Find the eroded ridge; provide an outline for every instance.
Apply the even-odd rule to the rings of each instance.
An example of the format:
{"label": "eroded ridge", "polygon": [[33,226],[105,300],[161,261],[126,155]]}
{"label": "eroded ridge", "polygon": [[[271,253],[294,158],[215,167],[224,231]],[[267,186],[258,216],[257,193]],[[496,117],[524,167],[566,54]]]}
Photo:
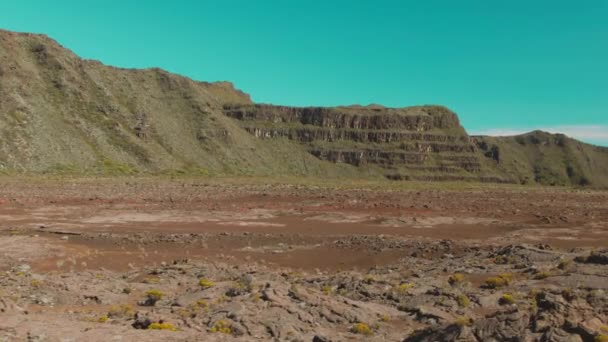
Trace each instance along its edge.
{"label": "eroded ridge", "polygon": [[441,180],[476,180],[502,182],[507,180],[495,174],[486,166],[483,156],[461,126],[455,113],[442,106],[424,106],[401,108],[388,108],[380,106],[354,106],[329,108],[321,107],[292,107],[255,104],[249,105],[224,105],[224,114],[238,120],[246,131],[260,139],[277,139],[284,138],[304,144],[310,153],[320,159],[338,163],[344,163],[356,166],[373,165],[383,168],[388,179]]}

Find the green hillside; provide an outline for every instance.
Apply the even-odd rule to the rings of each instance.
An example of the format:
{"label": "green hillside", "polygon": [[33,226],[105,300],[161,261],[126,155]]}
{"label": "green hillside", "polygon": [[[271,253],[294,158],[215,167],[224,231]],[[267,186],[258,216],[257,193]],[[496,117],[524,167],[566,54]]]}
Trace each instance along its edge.
{"label": "green hillside", "polygon": [[44,35],[17,33],[0,30],[0,173],[102,175],[129,174],[179,174],[211,176],[304,176],[330,178],[377,179],[431,181],[462,181],[585,186],[608,186],[608,150],[582,143],[564,136],[537,132],[515,137],[470,137],[461,125],[457,115],[444,106],[430,105],[401,108],[377,106],[308,107],[302,108],[252,103],[249,96],[226,82],[209,83],[196,81],[158,69],[121,69],[82,59]]}
{"label": "green hillside", "polygon": [[486,157],[494,161],[499,171],[523,184],[536,183],[551,185],[585,185],[608,186],[608,148],[586,144],[561,134],[552,134],[540,131],[535,131],[526,134],[508,137],[475,137],[477,144]]}

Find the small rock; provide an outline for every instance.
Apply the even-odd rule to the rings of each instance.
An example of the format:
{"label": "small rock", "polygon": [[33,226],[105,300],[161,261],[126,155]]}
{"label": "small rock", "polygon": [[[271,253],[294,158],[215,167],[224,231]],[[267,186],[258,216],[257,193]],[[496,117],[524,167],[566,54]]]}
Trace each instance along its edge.
{"label": "small rock", "polygon": [[144,317],[142,318],[137,318],[133,324],[132,325],[133,328],[138,329],[148,329],[148,328],[152,322],[151,323],[150,319]]}
{"label": "small rock", "polygon": [[25,273],[30,271],[31,270],[31,266],[27,264],[22,264],[17,266],[13,269],[17,272],[20,272]]}
{"label": "small rock", "polygon": [[39,305],[46,306],[51,306],[55,303],[54,302],[53,298],[46,296],[42,296],[34,299],[34,302]]}

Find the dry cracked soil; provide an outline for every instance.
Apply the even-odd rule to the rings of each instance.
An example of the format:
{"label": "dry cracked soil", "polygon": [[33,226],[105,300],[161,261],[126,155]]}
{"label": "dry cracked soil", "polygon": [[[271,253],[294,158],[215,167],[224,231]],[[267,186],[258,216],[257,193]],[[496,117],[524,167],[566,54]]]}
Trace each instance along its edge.
{"label": "dry cracked soil", "polygon": [[309,185],[217,184],[183,180],[152,181],[127,179],[110,181],[72,180],[3,181],[0,193],[0,341],[454,341],[607,341],[608,337],[608,192],[552,188],[488,187],[442,190],[420,187],[414,189],[368,188],[331,188]]}

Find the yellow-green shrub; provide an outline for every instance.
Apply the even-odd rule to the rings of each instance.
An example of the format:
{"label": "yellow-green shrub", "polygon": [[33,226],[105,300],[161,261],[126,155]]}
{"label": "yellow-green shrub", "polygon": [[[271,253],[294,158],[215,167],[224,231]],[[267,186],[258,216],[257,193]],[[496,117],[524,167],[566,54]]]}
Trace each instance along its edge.
{"label": "yellow-green shrub", "polygon": [[497,264],[503,264],[501,265],[507,264],[511,264],[515,262],[512,256],[506,257],[508,256],[500,255],[496,257],[495,256],[494,263]]}
{"label": "yellow-green shrub", "polygon": [[469,306],[470,305],[470,301],[469,297],[463,294],[459,294],[456,298],[457,301],[459,306],[465,308]]}
{"label": "yellow-green shrub", "polygon": [[607,335],[600,333],[594,338],[594,342],[608,342],[608,335]]}
{"label": "yellow-green shrub", "polygon": [[409,290],[414,287],[414,284],[410,283],[402,283],[396,287],[396,292],[401,293],[399,294],[404,294],[408,293]]}
{"label": "yellow-green shrub", "polygon": [[209,307],[208,303],[205,300],[201,299],[197,301],[188,305],[187,307],[179,309],[175,312],[183,319],[191,317],[195,317],[200,313],[207,311]]}
{"label": "yellow-green shrub", "polygon": [[204,278],[200,278],[198,283],[200,287],[201,287],[204,289],[210,288],[215,286],[215,284],[214,282]]}
{"label": "yellow-green shrub", "polygon": [[217,320],[214,325],[209,331],[213,333],[217,333],[232,334],[232,328],[230,323],[225,321],[226,320]]}
{"label": "yellow-green shrub", "polygon": [[515,299],[513,295],[509,294],[504,294],[500,297],[499,302],[502,305],[506,305],[515,304]]}
{"label": "yellow-green shrub", "polygon": [[359,323],[354,324],[351,328],[351,332],[357,334],[366,335],[370,335],[373,333],[372,330],[367,324],[359,322],[361,323]]}
{"label": "yellow-green shrub", "polygon": [[493,289],[502,287],[507,286],[510,284],[513,278],[513,275],[509,273],[503,273],[497,276],[487,278],[485,281],[486,286]]}
{"label": "yellow-green shrub", "polygon": [[147,297],[148,298],[153,301],[155,301],[155,302],[160,300],[164,297],[164,293],[159,290],[155,289],[151,289],[153,290],[150,290],[145,293]]}
{"label": "yellow-green shrub", "polygon": [[31,281],[30,285],[33,287],[38,288],[42,286],[43,284],[43,282],[41,280],[35,279]]}
{"label": "yellow-green shrub", "polygon": [[502,273],[498,275],[500,278],[504,279],[509,283],[513,281],[514,275],[511,273]]}
{"label": "yellow-green shrub", "polygon": [[155,323],[151,323],[148,327],[149,330],[162,330],[177,331],[177,329],[173,324],[169,323],[153,322]]}
{"label": "yellow-green shrub", "polygon": [[456,285],[461,283],[464,281],[465,277],[463,274],[459,273],[455,273],[455,274],[450,275],[448,279],[448,283],[451,285]]}
{"label": "yellow-green shrub", "polygon": [[461,316],[457,318],[456,319],[453,323],[461,327],[473,325],[473,320],[470,318],[466,316]]}
{"label": "yellow-green shrub", "polygon": [[127,304],[122,304],[120,305],[115,305],[110,307],[108,311],[107,316],[111,318],[116,318],[131,317],[135,314],[135,310],[134,309],[131,305]]}

